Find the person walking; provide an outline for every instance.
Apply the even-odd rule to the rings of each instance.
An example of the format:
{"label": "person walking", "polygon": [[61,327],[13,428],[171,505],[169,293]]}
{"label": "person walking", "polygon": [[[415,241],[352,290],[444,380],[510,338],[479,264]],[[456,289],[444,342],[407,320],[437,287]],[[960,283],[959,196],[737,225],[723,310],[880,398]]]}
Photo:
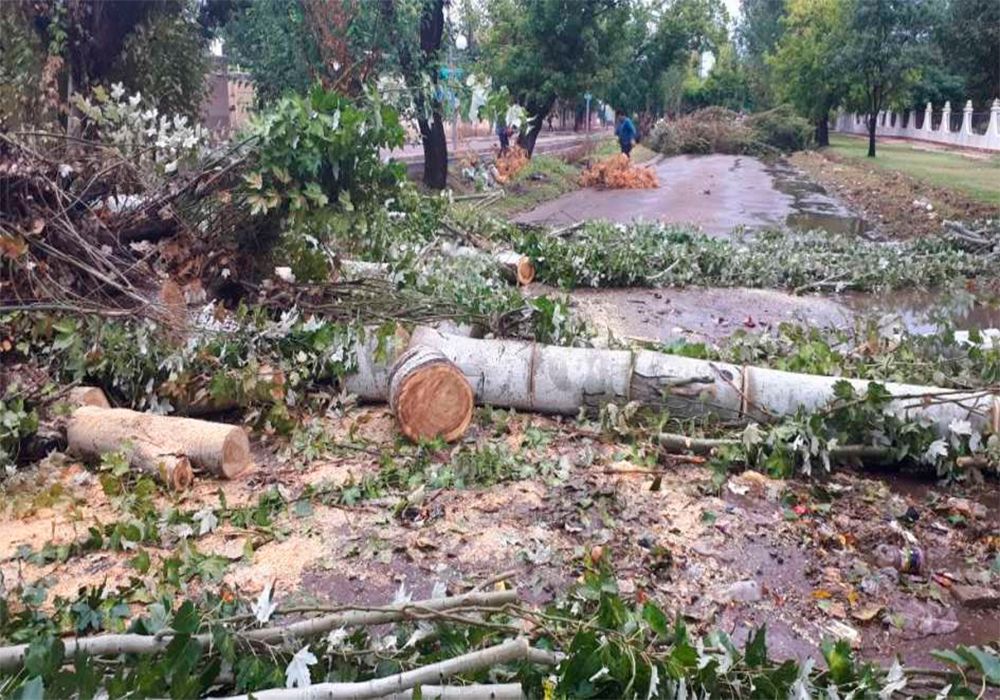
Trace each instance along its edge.
{"label": "person walking", "polygon": [[502,156],[506,155],[509,149],[509,141],[510,131],[505,123],[503,119],[498,118],[496,124],[496,134],[499,140],[500,148],[500,155]]}
{"label": "person walking", "polygon": [[631,119],[626,115],[624,111],[620,109],[616,111],[616,121],[615,134],[618,139],[621,151],[625,155],[630,158],[630,154],[637,136],[637,131]]}

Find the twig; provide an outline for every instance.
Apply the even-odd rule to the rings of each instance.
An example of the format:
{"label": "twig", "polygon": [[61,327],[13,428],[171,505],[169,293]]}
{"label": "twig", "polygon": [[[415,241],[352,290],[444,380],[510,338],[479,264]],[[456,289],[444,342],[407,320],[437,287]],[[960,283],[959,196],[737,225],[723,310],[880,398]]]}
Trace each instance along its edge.
{"label": "twig", "polygon": [[[309,619],[283,626],[268,627],[241,632],[237,636],[248,642],[275,643],[292,638],[313,637],[341,627],[377,625],[415,617],[411,611],[444,611],[465,606],[478,606],[499,607],[517,600],[517,590],[493,592],[475,592],[447,598],[432,599],[377,608],[356,607],[342,612]],[[79,652],[91,656],[116,655],[125,653],[150,654],[165,650],[175,635],[168,632],[159,635],[113,634],[63,640],[68,658]],[[21,644],[0,648],[0,671],[15,669],[23,664],[29,645]],[[199,634],[191,638],[204,648],[209,648],[213,642],[211,634]]]}

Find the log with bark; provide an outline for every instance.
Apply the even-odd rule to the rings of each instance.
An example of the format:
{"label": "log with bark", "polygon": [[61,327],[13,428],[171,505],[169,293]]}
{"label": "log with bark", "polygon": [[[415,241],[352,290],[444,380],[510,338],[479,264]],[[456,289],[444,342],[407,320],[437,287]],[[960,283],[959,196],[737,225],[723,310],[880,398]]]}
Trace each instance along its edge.
{"label": "log with bark", "polygon": [[193,482],[192,466],[221,478],[233,478],[250,466],[251,459],[247,434],[241,427],[194,419],[154,415],[123,409],[112,409],[93,406],[82,406],[73,413],[67,426],[67,440],[70,453],[85,459],[98,459],[105,453],[124,450],[131,466],[161,479],[174,489],[183,490]]}
{"label": "log with bark", "polygon": [[395,361],[389,375],[389,403],[403,434],[413,441],[440,438],[450,442],[462,436],[471,422],[474,406],[474,396],[472,388],[460,369],[442,353],[432,348],[413,345]]}
{"label": "log with bark", "polygon": [[[410,345],[435,349],[456,365],[468,379],[480,404],[575,416],[582,409],[596,409],[607,404],[634,401],[666,407],[672,415],[683,418],[713,415],[725,421],[766,421],[795,414],[800,408],[810,413],[822,409],[834,399],[834,386],[844,378],[803,374],[689,358],[643,350],[618,350],[558,347],[513,340],[485,340],[448,336],[428,327],[417,328]],[[883,386],[894,398],[887,407],[904,418],[930,420],[944,437],[953,421],[966,419],[979,432],[1000,432],[1000,398],[994,390],[960,390],[887,382]],[[867,380],[847,379],[857,393],[863,396],[871,382]]]}
{"label": "log with bark", "polygon": [[446,243],[441,246],[442,253],[451,257],[478,258],[484,256],[491,258],[503,276],[513,283],[520,285],[530,284],[534,280],[536,271],[531,258],[512,250],[505,250],[485,251],[478,248],[467,246],[461,246],[450,243]]}

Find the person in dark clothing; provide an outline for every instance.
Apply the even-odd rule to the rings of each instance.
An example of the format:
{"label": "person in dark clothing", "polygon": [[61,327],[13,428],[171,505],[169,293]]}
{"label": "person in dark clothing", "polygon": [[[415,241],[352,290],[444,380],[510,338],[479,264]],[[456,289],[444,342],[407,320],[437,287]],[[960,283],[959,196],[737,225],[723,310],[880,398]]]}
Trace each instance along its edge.
{"label": "person in dark clothing", "polygon": [[631,119],[621,110],[616,110],[616,121],[615,134],[618,139],[620,147],[622,153],[629,157],[637,136],[637,131]]}
{"label": "person in dark clothing", "polygon": [[498,119],[496,125],[496,135],[498,136],[500,147],[500,155],[504,155],[508,152],[510,131],[504,121]]}

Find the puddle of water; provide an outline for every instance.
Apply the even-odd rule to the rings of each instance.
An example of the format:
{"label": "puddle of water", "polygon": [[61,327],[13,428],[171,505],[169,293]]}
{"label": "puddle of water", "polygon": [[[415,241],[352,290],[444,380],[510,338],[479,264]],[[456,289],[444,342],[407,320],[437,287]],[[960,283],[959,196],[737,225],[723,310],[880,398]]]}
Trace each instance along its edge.
{"label": "puddle of water", "polygon": [[1000,328],[1000,308],[982,303],[977,303],[973,295],[963,289],[933,292],[909,290],[900,290],[877,294],[846,292],[836,296],[836,300],[856,315],[897,321],[902,328],[914,334],[927,335],[936,333],[947,327],[964,330],[994,328]]}
{"label": "puddle of water", "polygon": [[866,221],[829,194],[822,186],[811,180],[784,161],[778,161],[769,165],[766,170],[772,176],[775,189],[791,197],[793,201],[791,205],[793,211],[785,218],[785,224],[790,228],[802,231],[821,230],[837,234],[864,235],[872,229]]}

